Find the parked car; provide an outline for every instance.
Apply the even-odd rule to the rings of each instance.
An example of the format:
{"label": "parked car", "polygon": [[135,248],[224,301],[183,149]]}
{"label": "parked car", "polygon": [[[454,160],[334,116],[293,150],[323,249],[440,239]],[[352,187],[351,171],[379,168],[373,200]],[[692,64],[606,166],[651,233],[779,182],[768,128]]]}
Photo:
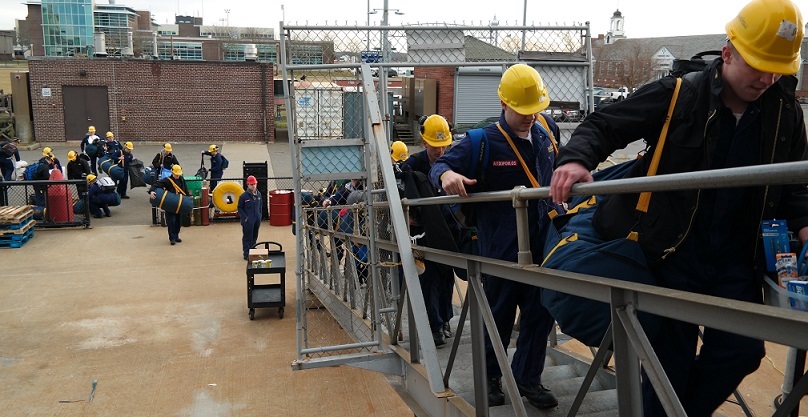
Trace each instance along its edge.
{"label": "parked car", "polygon": [[629,93],[629,89],[626,87],[620,87],[615,91],[611,91],[609,94],[612,99],[616,101],[620,101],[628,97]]}

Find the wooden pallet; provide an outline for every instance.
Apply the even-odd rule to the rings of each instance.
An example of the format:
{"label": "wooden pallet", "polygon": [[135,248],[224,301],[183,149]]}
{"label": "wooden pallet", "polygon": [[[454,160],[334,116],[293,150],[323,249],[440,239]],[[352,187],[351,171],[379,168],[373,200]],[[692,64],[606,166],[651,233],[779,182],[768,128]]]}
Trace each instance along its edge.
{"label": "wooden pallet", "polygon": [[26,242],[32,238],[34,234],[34,230],[32,229],[22,234],[14,234],[0,235],[0,248],[19,248],[23,246]]}
{"label": "wooden pallet", "polygon": [[0,207],[0,224],[6,224],[19,223],[25,219],[25,218],[33,213],[32,206],[28,205],[24,206],[6,206]]}
{"label": "wooden pallet", "polygon": [[32,228],[33,228],[36,223],[32,215],[30,215],[21,222],[17,224],[0,224],[0,236],[11,234],[23,234]]}

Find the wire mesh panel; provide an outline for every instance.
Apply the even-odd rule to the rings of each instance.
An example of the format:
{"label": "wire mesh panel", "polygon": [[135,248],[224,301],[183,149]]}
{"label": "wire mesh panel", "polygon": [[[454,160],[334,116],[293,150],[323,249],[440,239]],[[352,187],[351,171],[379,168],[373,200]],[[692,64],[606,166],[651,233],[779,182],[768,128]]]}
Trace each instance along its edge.
{"label": "wire mesh panel", "polygon": [[11,207],[31,206],[33,210],[33,217],[36,222],[35,228],[48,228],[86,226],[90,224],[90,212],[89,201],[87,197],[87,181],[71,180],[62,181],[22,181],[0,182],[0,207],[6,206]]}
{"label": "wire mesh panel", "polygon": [[[375,137],[382,131],[384,146],[405,138],[405,126],[412,126],[423,113],[438,113],[438,109],[453,109],[449,119],[476,121],[463,103],[488,102],[486,116],[498,117],[501,110],[496,92],[499,76],[491,77],[478,87],[467,89],[471,97],[460,97],[454,88],[467,80],[465,68],[484,68],[480,71],[499,74],[509,65],[522,61],[538,68],[555,103],[547,111],[564,129],[571,129],[592,108],[591,93],[592,76],[588,25],[555,27],[386,26],[282,27],[282,64],[290,109],[287,113],[298,207],[301,211],[297,223],[300,301],[299,360],[374,351],[386,343],[396,343],[405,307],[398,253],[377,248],[376,242],[395,241],[391,210],[378,202],[388,199],[381,181],[381,166],[390,163],[385,151],[377,152]],[[356,201],[335,203],[341,188],[358,182],[366,184],[367,193]],[[431,78],[437,80],[437,90],[453,95],[426,95],[411,80]],[[449,67],[449,73],[432,68]]]}

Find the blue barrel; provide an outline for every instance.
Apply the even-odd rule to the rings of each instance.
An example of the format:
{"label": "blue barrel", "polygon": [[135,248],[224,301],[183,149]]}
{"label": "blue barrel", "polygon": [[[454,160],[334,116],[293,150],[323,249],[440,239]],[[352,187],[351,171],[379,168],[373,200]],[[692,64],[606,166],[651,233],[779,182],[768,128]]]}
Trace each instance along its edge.
{"label": "blue barrel", "polygon": [[123,168],[119,165],[115,163],[107,156],[102,156],[98,161],[99,166],[103,172],[110,176],[113,180],[117,182],[122,180],[124,173]]}
{"label": "blue barrel", "polygon": [[150,200],[152,206],[160,208],[168,212],[183,214],[190,213],[193,209],[193,197],[189,196],[185,196],[171,192],[167,192],[164,190],[159,188],[155,190],[156,198]]}

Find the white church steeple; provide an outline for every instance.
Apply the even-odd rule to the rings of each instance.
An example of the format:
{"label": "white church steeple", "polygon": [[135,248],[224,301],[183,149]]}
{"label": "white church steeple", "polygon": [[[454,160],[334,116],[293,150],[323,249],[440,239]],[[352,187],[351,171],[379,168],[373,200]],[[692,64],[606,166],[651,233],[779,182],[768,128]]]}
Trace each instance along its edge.
{"label": "white church steeple", "polygon": [[606,35],[605,42],[607,44],[614,43],[618,39],[625,39],[624,30],[624,18],[621,12],[617,9],[614,13],[610,20],[610,28]]}

